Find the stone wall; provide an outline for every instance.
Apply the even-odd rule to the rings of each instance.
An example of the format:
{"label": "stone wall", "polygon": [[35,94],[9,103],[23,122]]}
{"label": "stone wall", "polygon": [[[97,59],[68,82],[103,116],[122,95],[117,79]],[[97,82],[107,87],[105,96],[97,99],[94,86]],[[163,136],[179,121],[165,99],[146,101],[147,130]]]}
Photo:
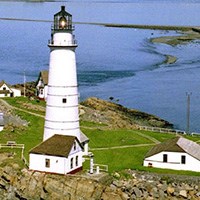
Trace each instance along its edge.
{"label": "stone wall", "polygon": [[128,172],[132,177],[125,180],[121,180],[115,179],[111,182],[100,179],[96,179],[92,176],[86,173],[79,175],[54,175],[30,171],[26,169],[20,170],[19,165],[13,164],[10,166],[5,166],[4,168],[0,168],[0,199],[5,200],[43,200],[96,200],[127,200],[138,199],[149,200],[160,199],[158,200],[167,199],[173,200],[180,199],[200,199],[200,178],[196,177],[172,176],[162,176],[154,174],[144,173],[140,173],[129,170]]}

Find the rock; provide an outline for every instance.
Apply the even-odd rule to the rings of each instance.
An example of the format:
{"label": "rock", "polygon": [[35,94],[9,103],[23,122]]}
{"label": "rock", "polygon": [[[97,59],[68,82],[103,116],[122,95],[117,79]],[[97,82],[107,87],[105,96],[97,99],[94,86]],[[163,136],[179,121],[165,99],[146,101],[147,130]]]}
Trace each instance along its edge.
{"label": "rock", "polygon": [[123,185],[123,183],[119,181],[113,181],[113,183],[112,184],[119,188],[120,187],[124,186]]}
{"label": "rock", "polygon": [[81,109],[83,109],[81,116],[80,115],[81,120],[86,121],[93,121],[93,122],[106,124],[108,127],[113,128],[137,128],[137,125],[141,125],[158,127],[167,128],[171,128],[174,126],[168,122],[153,115],[148,114],[140,111],[126,108],[119,104],[112,102],[103,100],[95,97],[91,97],[81,103]]}
{"label": "rock", "polygon": [[196,196],[199,197],[200,197],[200,192],[196,193]]}
{"label": "rock", "polygon": [[121,195],[122,199],[125,200],[129,199],[129,195],[128,194],[123,192]]}
{"label": "rock", "polygon": [[133,187],[133,191],[136,197],[136,198],[140,198],[142,196],[142,192],[136,187]]}
{"label": "rock", "polygon": [[103,194],[101,199],[104,200],[113,200],[111,199],[116,200],[123,200],[119,194],[112,193],[108,193],[107,192],[103,193]]}
{"label": "rock", "polygon": [[159,195],[159,199],[162,200],[166,199],[165,198],[165,194],[163,190],[159,190],[158,195]]}
{"label": "rock", "polygon": [[186,198],[187,198],[187,191],[185,190],[181,190],[179,193],[180,196]]}
{"label": "rock", "polygon": [[167,193],[171,195],[174,193],[175,189],[174,188],[169,186],[168,188],[167,186]]}

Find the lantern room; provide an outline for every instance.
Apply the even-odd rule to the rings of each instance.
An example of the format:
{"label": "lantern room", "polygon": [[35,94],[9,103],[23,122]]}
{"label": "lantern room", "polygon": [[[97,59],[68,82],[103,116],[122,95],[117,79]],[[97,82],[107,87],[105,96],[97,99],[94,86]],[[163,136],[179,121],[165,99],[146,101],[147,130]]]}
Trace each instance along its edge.
{"label": "lantern room", "polygon": [[54,17],[54,25],[53,27],[54,31],[64,31],[62,30],[67,31],[67,30],[71,31],[73,30],[72,23],[72,15],[69,13],[65,11],[65,6],[61,6],[61,11],[55,14]]}

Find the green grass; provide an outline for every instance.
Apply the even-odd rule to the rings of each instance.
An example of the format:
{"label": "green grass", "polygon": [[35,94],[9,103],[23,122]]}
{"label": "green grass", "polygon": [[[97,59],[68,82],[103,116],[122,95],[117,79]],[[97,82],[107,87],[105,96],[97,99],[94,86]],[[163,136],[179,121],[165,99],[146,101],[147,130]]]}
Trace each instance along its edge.
{"label": "green grass", "polygon": [[141,130],[143,131],[139,131],[144,134],[152,137],[156,139],[161,142],[166,141],[168,139],[174,138],[175,136],[175,134],[166,133],[162,133],[147,131],[145,131]]}
{"label": "green grass", "polygon": [[23,129],[19,128],[15,128],[14,131],[11,131],[6,129],[1,132],[0,143],[5,143],[10,140],[15,141],[16,141],[17,144],[24,144],[25,146],[25,151],[24,151],[26,159],[28,159],[28,154],[29,150],[38,144],[42,142],[43,133],[44,125],[44,119],[39,117],[34,116],[21,111],[15,111],[16,114],[27,121],[28,121],[28,127],[24,127]]}
{"label": "green grass", "polygon": [[149,144],[153,142],[150,140],[139,135],[133,131],[130,132],[129,130],[110,130],[92,129],[88,129],[82,128],[82,130],[90,139],[90,143],[89,143],[91,148],[111,147],[119,146],[132,145],[139,144],[143,144],[147,143]]}
{"label": "green grass", "polygon": [[30,100],[30,99],[26,97],[22,97],[8,98],[9,97],[3,99],[6,100],[9,104],[13,106],[21,109],[26,109],[28,111],[39,114],[44,115],[45,113],[45,111],[35,110],[37,109],[32,108],[32,109],[27,107],[25,108],[24,108],[24,104],[29,104],[35,106],[39,106],[45,108],[46,103],[45,101],[35,100]]}
{"label": "green grass", "polygon": [[[159,133],[152,132],[148,131],[130,130],[105,130],[106,126],[101,126],[97,123],[89,122],[81,122],[82,127],[81,130],[89,137],[90,141],[89,146],[93,148],[94,158],[95,163],[108,165],[110,174],[111,172],[118,171],[122,172],[126,169],[133,169],[167,174],[168,173],[176,174],[195,175],[200,175],[199,173],[184,171],[167,170],[163,169],[151,168],[143,167],[142,165],[145,155],[152,146],[152,142],[149,138],[145,137],[146,136],[154,138],[161,142],[165,141],[176,136],[175,134]],[[0,143],[5,143],[9,140],[13,140],[20,144],[25,144],[25,156],[28,161],[29,153],[30,149],[42,142],[44,126],[44,118],[38,117],[35,116],[22,111],[15,110],[14,112],[22,118],[28,121],[28,127],[16,128],[13,130],[6,129],[1,132]],[[23,98],[6,98],[5,100],[9,103],[15,106],[19,106],[19,101],[25,102],[30,100]],[[149,144],[149,146],[132,147],[113,149],[108,148],[111,147],[131,145],[135,145],[138,144]],[[199,141],[200,137],[196,136],[185,136],[189,139],[195,141]],[[95,148],[103,148],[107,147],[108,149],[100,150],[95,150]],[[88,167],[88,161],[84,163],[84,167]],[[30,102],[37,105],[37,102],[32,101]],[[5,152],[9,152],[10,150],[5,150]],[[10,152],[16,152],[14,149]],[[140,133],[144,135],[145,136],[140,135]],[[20,152],[19,155],[20,158]]]}
{"label": "green grass", "polygon": [[142,165],[143,161],[143,159],[146,153],[152,146],[148,146],[150,147],[135,147],[120,149],[107,150],[99,151],[93,151],[94,155],[94,159],[95,163],[101,164],[108,165],[109,169],[109,172],[118,171],[120,171],[126,169],[136,169]]}

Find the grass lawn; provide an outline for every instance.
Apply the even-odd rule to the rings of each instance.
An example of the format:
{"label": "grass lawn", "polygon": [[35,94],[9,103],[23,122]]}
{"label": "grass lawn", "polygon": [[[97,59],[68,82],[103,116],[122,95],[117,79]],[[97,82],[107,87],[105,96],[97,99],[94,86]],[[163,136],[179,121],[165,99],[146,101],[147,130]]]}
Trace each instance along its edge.
{"label": "grass lawn", "polygon": [[21,111],[15,111],[16,114],[27,121],[28,121],[28,127],[19,128],[15,128],[14,131],[11,131],[6,129],[1,132],[0,143],[5,143],[8,141],[13,140],[11,141],[16,141],[17,144],[23,144],[25,145],[25,149],[24,154],[27,160],[28,158],[28,154],[29,150],[38,144],[42,142],[44,125],[44,119],[39,117],[34,116],[23,112]]}
{"label": "grass lawn", "polygon": [[175,134],[166,133],[162,133],[147,131],[139,131],[144,134],[152,137],[158,140],[158,141],[162,142],[175,137]]}
{"label": "grass lawn", "polygon": [[5,100],[11,105],[18,108],[22,109],[26,109],[28,111],[39,114],[44,115],[45,113],[45,108],[44,110],[46,103],[45,101],[35,100],[30,100],[26,97],[16,97],[14,98],[2,98]]}
{"label": "grass lawn", "polygon": [[90,148],[93,148],[108,147],[121,146],[127,145],[144,144],[149,144],[153,142],[150,140],[139,135],[133,131],[123,130],[117,130],[91,129],[82,128],[81,130],[90,138],[90,144],[89,142]]}
{"label": "grass lawn", "polygon": [[116,171],[120,171],[126,169],[136,169],[142,165],[144,156],[147,152],[152,146],[147,146],[149,147],[133,147],[121,149],[112,149],[108,150],[98,151],[93,150],[92,152],[94,153],[94,159],[95,163],[101,164],[108,165],[109,171],[110,172]]}
{"label": "grass lawn", "polygon": [[[156,172],[163,173],[185,174],[188,175],[200,175],[200,173],[180,171],[168,170],[152,168],[147,168],[142,166],[144,156],[152,146],[152,141],[148,138],[154,138],[161,142],[176,136],[175,134],[159,133],[147,131],[131,130],[105,130],[106,126],[100,126],[96,123],[86,122],[81,122],[82,127],[81,129],[90,139],[89,148],[93,148],[94,158],[95,163],[109,165],[109,172],[111,173],[115,171],[122,171],[126,169],[133,169]],[[30,149],[42,142],[44,127],[44,118],[35,116],[22,111],[15,110],[14,112],[22,118],[28,121],[28,127],[21,127],[13,129],[15,130],[6,129],[1,132],[0,143],[5,143],[10,140],[16,141],[16,143],[25,145],[25,156],[27,160]],[[28,100],[22,97],[20,98],[6,98],[5,100],[12,105],[22,108],[18,101],[32,103],[37,105],[38,102]],[[149,146],[132,147],[113,149],[108,148],[111,147],[131,145],[135,145],[138,144],[146,144]],[[195,141],[199,141],[200,137],[196,136],[186,136],[187,138]],[[108,149],[102,150],[95,150],[95,148],[102,148],[107,147]],[[88,167],[88,161],[84,163],[84,167]],[[9,149],[4,151],[9,152]]]}

